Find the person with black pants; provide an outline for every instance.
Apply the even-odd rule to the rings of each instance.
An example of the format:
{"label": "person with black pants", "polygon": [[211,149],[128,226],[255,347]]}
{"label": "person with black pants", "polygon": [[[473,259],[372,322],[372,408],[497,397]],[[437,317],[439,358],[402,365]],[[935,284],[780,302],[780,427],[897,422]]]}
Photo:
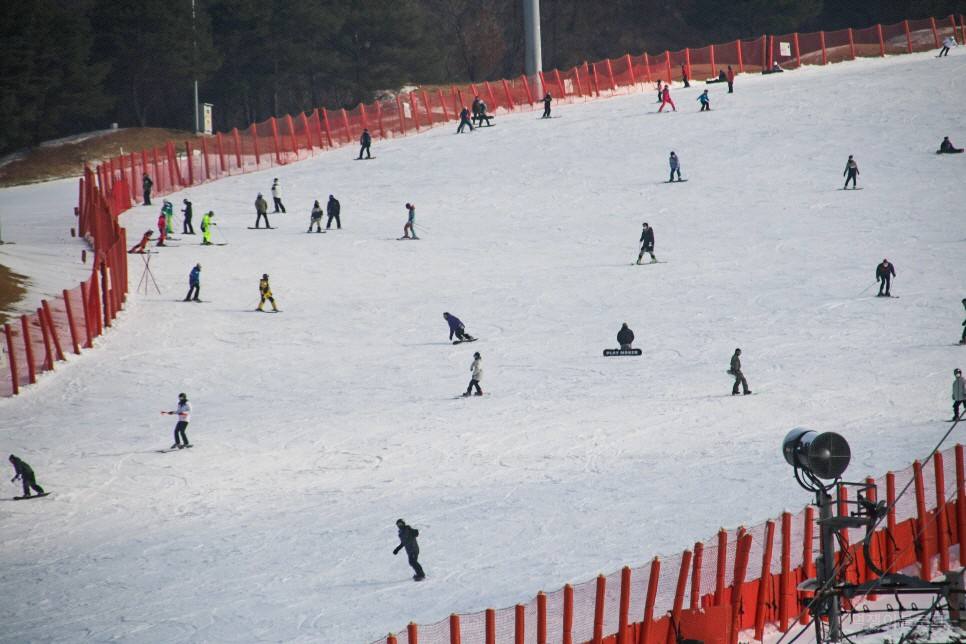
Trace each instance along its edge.
{"label": "person with black pants", "polygon": [[408,557],[409,564],[413,569],[415,573],[413,577],[414,581],[422,581],[425,577],[425,573],[418,561],[419,551],[419,547],[416,539],[419,534],[418,530],[407,525],[404,520],[400,518],[396,522],[400,544],[393,550],[393,554],[397,555],[401,549],[405,549]]}
{"label": "person with black pants", "polygon": [[15,470],[15,476],[11,479],[11,483],[21,478],[23,487],[23,497],[31,497],[31,489],[39,495],[45,494],[45,490],[36,483],[35,473],[29,465],[14,455],[10,454],[9,459]]}
{"label": "person with black pants", "polygon": [[[882,263],[877,266],[876,271],[876,281],[880,283],[880,286],[878,296],[891,297],[890,291],[891,283],[891,278],[896,275],[893,265],[885,258]],[[883,294],[883,288],[885,292]]]}
{"label": "person with black pants", "polygon": [[153,182],[147,173],[143,173],[142,177],[143,197],[143,205],[149,206],[151,203],[150,198],[151,194],[151,190],[153,186]]}
{"label": "person with black pants", "polygon": [[735,382],[733,386],[732,395],[738,395],[739,384],[742,388],[744,396],[745,395],[753,394],[749,388],[746,380],[742,373],[740,359],[741,351],[739,347],[732,356],[730,366],[728,373],[735,377]]}
{"label": "person with black pants", "polygon": [[842,175],[847,177],[843,189],[847,189],[849,183],[851,180],[854,189],[856,189],[856,180],[859,170],[857,164],[854,160],[853,155],[849,155],[846,167]]}
{"label": "person with black pants", "polygon": [[329,229],[334,218],[337,225],[337,229],[341,229],[341,222],[340,218],[341,206],[339,201],[332,195],[330,195],[328,200],[326,209],[327,215],[327,220],[326,229]]}
{"label": "person with black pants", "polygon": [[[966,320],[964,320],[962,324],[964,328],[962,336],[959,344],[966,345]],[[961,301],[965,309],[966,307],[966,297]]]}
{"label": "person with black pants", "polygon": [[360,150],[359,154],[358,159],[363,159],[363,152],[365,152],[367,158],[371,158],[370,148],[371,146],[371,135],[368,129],[364,129],[362,134],[360,138]]}
{"label": "person with black pants", "polygon": [[191,446],[186,436],[186,429],[189,423],[191,408],[185,393],[179,393],[179,403],[176,411],[163,412],[169,415],[178,415],[179,419],[174,430],[174,438],[175,442],[170,449],[180,449]]}
{"label": "person with black pants", "polygon": [[182,212],[184,217],[183,222],[183,234],[189,234],[194,235],[195,233],[193,229],[192,220],[193,212],[192,203],[185,198],[183,201],[185,207]]}
{"label": "person with black pants", "polygon": [[648,223],[644,221],[641,238],[640,236],[641,249],[636,263],[641,264],[642,257],[645,252],[649,253],[651,258],[651,263],[655,263],[658,261],[653,252],[655,243],[653,229],[649,227]]}

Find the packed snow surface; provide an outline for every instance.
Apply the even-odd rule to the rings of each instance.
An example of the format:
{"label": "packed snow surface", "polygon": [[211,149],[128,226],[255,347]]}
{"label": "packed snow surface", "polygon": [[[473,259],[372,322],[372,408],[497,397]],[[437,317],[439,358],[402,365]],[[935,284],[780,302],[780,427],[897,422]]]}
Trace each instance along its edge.
{"label": "packed snow surface", "polygon": [[[407,625],[531,600],[537,593],[680,552],[724,527],[758,524],[811,501],[780,454],[781,439],[794,426],[841,433],[852,445],[851,481],[905,467],[928,453],[949,426],[952,368],[966,366],[966,348],[960,346],[966,230],[962,209],[966,155],[936,156],[943,135],[964,145],[965,55],[912,55],[738,78],[733,95],[711,84],[712,112],[698,113],[701,85],[671,91],[678,112],[658,114],[654,91],[571,106],[555,104],[550,121],[533,112],[497,116],[492,127],[454,136],[456,124],[373,145],[374,161],[356,162],[352,146],[307,161],[219,181],[170,196],[178,212],[185,196],[194,202],[196,231],[203,211],[215,210],[214,247],[186,235],[149,257],[152,281],[140,256],[130,256],[131,291],[125,310],[94,350],[75,356],[16,397],[0,401],[0,445],[32,465],[50,498],[0,504],[0,590],[4,641],[286,641],[369,642]],[[36,280],[25,310],[83,276],[79,241],[70,239],[76,180],[0,191],[4,240],[0,262]],[[400,516],[418,529],[427,582],[414,584],[404,555],[392,556]],[[341,201],[343,230],[306,234],[312,203],[333,194]],[[170,445],[178,392],[192,400],[191,451],[157,453]],[[255,194],[268,192],[278,176],[288,214],[269,214],[274,230],[253,230]],[[161,199],[122,215],[131,243],[155,223]],[[602,357],[624,321],[635,331],[643,357]],[[655,228],[659,265],[634,266],[643,221]],[[754,396],[730,396],[729,358],[737,346]],[[873,269],[885,257],[897,267],[892,299],[878,298]],[[254,313],[261,274],[268,273],[282,314]],[[475,350],[484,358],[483,398],[462,399]],[[449,342],[444,310],[458,316],[479,342],[455,347]],[[202,304],[183,303],[189,270],[202,263]],[[419,241],[401,241],[407,201],[416,204]],[[841,191],[848,154],[858,161],[860,191]],[[679,154],[687,183],[667,185],[669,151]]]}

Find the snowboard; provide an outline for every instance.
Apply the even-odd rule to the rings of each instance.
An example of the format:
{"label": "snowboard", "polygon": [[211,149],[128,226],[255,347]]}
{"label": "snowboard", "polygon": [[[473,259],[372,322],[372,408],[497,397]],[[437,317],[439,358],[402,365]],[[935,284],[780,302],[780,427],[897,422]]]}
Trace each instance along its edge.
{"label": "snowboard", "polygon": [[[323,230],[316,230],[315,233],[324,233],[327,231]],[[307,229],[307,233],[311,233],[314,231],[308,230]]]}
{"label": "snowboard", "polygon": [[36,494],[29,496],[17,496],[13,497],[13,500],[21,500],[39,498],[47,496],[51,494],[50,492],[45,492],[41,494]]}
{"label": "snowboard", "polygon": [[[854,188],[850,189],[852,190],[861,190],[864,188],[858,187]],[[841,191],[844,191],[851,190],[847,188],[838,189]]]}
{"label": "snowboard", "polygon": [[474,342],[479,339],[478,338],[472,337],[473,338],[462,340],[457,340],[453,341],[452,345],[457,345],[466,342]]}
{"label": "snowboard", "polygon": [[249,227],[247,228],[253,230],[257,229],[261,230],[262,229],[274,229],[278,227]]}
{"label": "snowboard", "polygon": [[[166,453],[179,451],[183,451],[182,449],[176,448],[169,448],[167,449],[161,449],[156,451],[159,453]],[[193,444],[190,444],[185,447],[185,449],[189,449],[193,447]]]}
{"label": "snowboard", "polygon": [[689,180],[687,179],[681,179],[674,181],[675,180],[670,181],[666,181],[663,183],[677,183],[686,182]]}
{"label": "snowboard", "polygon": [[638,356],[642,355],[642,349],[639,348],[635,349],[606,349],[602,352],[604,357],[619,356]]}
{"label": "snowboard", "polygon": [[650,264],[654,264],[667,263],[667,261],[657,260],[659,261],[651,261],[643,262],[639,264],[636,262],[632,263],[632,265],[636,265],[645,266]]}
{"label": "snowboard", "polygon": [[[478,396],[474,393],[473,395],[467,396],[461,394],[455,397],[455,399],[472,398],[478,397],[482,397],[483,396]],[[484,392],[483,395],[487,395],[487,392]]]}
{"label": "snowboard", "polygon": [[149,254],[157,254],[158,252],[159,251],[151,250],[145,250],[143,251],[128,251],[128,254],[136,255]]}
{"label": "snowboard", "polygon": [[374,156],[370,157],[365,157],[367,158],[357,157],[353,159],[355,160],[373,160],[377,158]]}

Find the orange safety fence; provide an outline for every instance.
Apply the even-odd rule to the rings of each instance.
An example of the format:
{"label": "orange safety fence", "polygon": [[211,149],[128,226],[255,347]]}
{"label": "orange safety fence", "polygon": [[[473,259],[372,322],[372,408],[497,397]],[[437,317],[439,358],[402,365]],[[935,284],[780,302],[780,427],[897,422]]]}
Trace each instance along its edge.
{"label": "orange safety fence", "polygon": [[[811,594],[796,589],[801,582],[815,576],[813,552],[819,534],[813,505],[794,515],[787,512],[766,524],[729,531],[722,529],[714,538],[667,560],[655,558],[647,566],[622,570],[550,593],[540,593],[527,604],[463,615],[454,614],[436,624],[414,625],[371,644],[466,644],[525,643],[548,644],[673,644],[677,635],[714,644],[737,644],[739,633],[761,640],[766,626],[783,630],[807,626],[810,618],[806,609]],[[917,462],[899,473],[889,473],[877,486],[878,499],[889,502],[889,514],[872,536],[870,550],[874,565],[888,572],[902,572],[928,580],[964,564],[966,548],[958,548],[966,531],[966,449],[960,445],[935,455],[925,464]],[[842,529],[835,552],[841,578],[858,585],[877,577],[865,563],[859,543],[864,536],[864,529]],[[838,488],[838,513],[847,513],[845,488]],[[896,503],[896,497],[909,484],[909,489]],[[877,485],[871,477],[864,483]],[[958,551],[958,561],[949,560]]]}

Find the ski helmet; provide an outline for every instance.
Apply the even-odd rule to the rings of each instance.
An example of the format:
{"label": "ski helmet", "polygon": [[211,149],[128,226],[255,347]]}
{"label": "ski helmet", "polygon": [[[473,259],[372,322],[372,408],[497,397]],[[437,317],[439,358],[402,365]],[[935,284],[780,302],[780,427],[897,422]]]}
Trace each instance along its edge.
{"label": "ski helmet", "polygon": [[183,400],[187,400],[187,397],[185,393],[180,393],[178,396],[179,399]]}
{"label": "ski helmet", "polygon": [[481,356],[479,352],[475,352],[474,355],[475,358],[480,359],[481,359]]}
{"label": "ski helmet", "polygon": [[262,279],[269,279],[269,275],[267,274],[263,274]]}

